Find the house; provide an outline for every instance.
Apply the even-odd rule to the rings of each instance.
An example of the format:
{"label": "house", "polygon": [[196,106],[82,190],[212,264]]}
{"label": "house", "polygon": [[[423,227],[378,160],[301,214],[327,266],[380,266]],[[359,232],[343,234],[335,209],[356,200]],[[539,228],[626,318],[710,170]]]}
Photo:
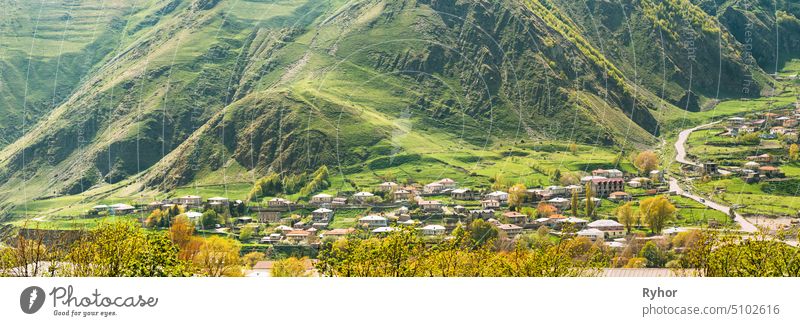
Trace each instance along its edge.
{"label": "house", "polygon": [[624,192],[619,191],[609,194],[609,199],[613,201],[620,202],[626,201],[630,201],[632,197],[627,193],[625,192]]}
{"label": "house", "polygon": [[650,179],[648,180],[655,182],[660,183],[664,182],[665,178],[664,177],[664,172],[660,170],[651,170],[649,174]]}
{"label": "house", "polygon": [[458,214],[463,214],[467,213],[467,209],[463,206],[459,205],[457,205],[453,207],[455,213]]}
{"label": "house", "polygon": [[438,182],[434,182],[428,184],[423,187],[423,192],[429,194],[436,194],[441,192],[445,190],[445,186]]}
{"label": "house", "polygon": [[770,134],[778,135],[782,135],[785,134],[787,129],[785,127],[781,126],[775,126],[777,127],[772,127],[770,130]]}
{"label": "house", "polygon": [[338,207],[345,206],[347,203],[347,198],[341,197],[334,197],[330,204],[331,207]]}
{"label": "house", "polygon": [[474,219],[481,219],[485,220],[487,219],[494,218],[495,215],[495,211],[491,209],[484,209],[480,210],[470,210],[468,214],[469,218]]}
{"label": "house", "polygon": [[387,193],[390,192],[394,191],[398,185],[397,183],[393,182],[382,182],[378,187],[379,191]]}
{"label": "house", "polygon": [[754,171],[759,169],[761,165],[759,163],[752,161],[750,161],[744,164],[744,168]]}
{"label": "house", "polygon": [[597,220],[592,222],[587,225],[587,227],[599,230],[605,232],[605,234],[612,238],[620,237],[625,235],[626,231],[624,225],[616,221],[612,220],[605,219],[603,220]]}
{"label": "house", "polygon": [[275,226],[274,230],[279,233],[284,234],[294,230],[294,228],[284,225],[280,225],[276,227]]}
{"label": "house", "polygon": [[229,204],[229,199],[224,197],[213,197],[208,199],[208,204],[212,206],[228,206]]}
{"label": "house", "polygon": [[581,184],[585,185],[590,184],[594,181],[597,180],[603,180],[608,179],[608,178],[601,176],[585,176],[580,179]]}
{"label": "house", "polygon": [[[274,268],[275,261],[258,261],[254,266],[251,271],[247,272],[246,275],[248,277],[272,277]],[[315,269],[314,265],[318,260],[307,259],[303,259],[302,262],[304,270],[304,275],[309,276],[319,276],[319,272]]]}
{"label": "house", "polygon": [[382,226],[384,227],[379,227],[372,230],[372,233],[377,234],[384,234],[396,231],[398,229],[392,228],[394,227]]}
{"label": "house", "polygon": [[701,172],[705,175],[714,175],[719,173],[718,164],[716,163],[711,162],[707,162],[702,164],[701,165]]}
{"label": "house", "polygon": [[547,201],[547,203],[553,206],[562,211],[570,208],[571,204],[569,199],[558,197],[560,198],[553,198]]}
{"label": "house", "polygon": [[512,224],[501,224],[497,225],[497,228],[505,232],[508,236],[513,238],[514,237],[522,233],[523,229],[522,227]]}
{"label": "house", "polygon": [[565,187],[566,193],[566,194],[571,195],[574,193],[583,194],[584,192],[584,187],[580,185],[570,185]]}
{"label": "house", "polygon": [[549,186],[545,188],[545,191],[549,192],[552,196],[567,196],[571,194],[572,193],[568,192],[567,188],[560,186]]}
{"label": "house", "polygon": [[590,185],[592,193],[599,197],[606,197],[610,194],[614,192],[620,191],[624,191],[624,187],[625,183],[624,179],[620,178],[611,178],[607,179],[592,180]]}
{"label": "house", "polygon": [[422,233],[423,235],[428,236],[433,236],[444,235],[446,230],[444,226],[438,225],[428,225],[422,228],[421,227]]}
{"label": "house", "polygon": [[355,229],[351,228],[347,228],[349,229],[334,229],[323,233],[322,236],[325,237],[330,237],[337,238],[344,237],[355,232]]}
{"label": "house", "polygon": [[418,202],[418,204],[424,212],[441,212],[443,206],[441,202],[437,200],[426,201],[422,201]]}
{"label": "house", "polygon": [[307,242],[308,240],[311,236],[311,232],[304,230],[293,230],[285,234],[287,239],[291,241],[296,243],[303,242]]}
{"label": "house", "polygon": [[198,225],[199,226],[203,214],[199,212],[189,211],[190,212],[186,212],[185,215],[190,221]]}
{"label": "house", "polygon": [[181,205],[183,205],[189,207],[197,207],[201,206],[202,202],[202,198],[199,196],[192,195],[189,195],[177,198],[176,197],[175,203]]}
{"label": "house", "polygon": [[484,200],[480,201],[482,209],[486,210],[487,209],[497,209],[501,207],[501,205],[500,201],[492,199],[486,199],[488,200]]}
{"label": "house", "polygon": [[451,192],[451,198],[457,200],[473,200],[476,198],[477,194],[473,191],[470,189],[466,188],[462,188],[460,189],[456,189]]}
{"label": "house", "polygon": [[784,121],[783,122],[782,126],[786,128],[793,128],[798,126],[798,120],[794,118],[791,118]]}
{"label": "house", "polygon": [[623,172],[617,169],[607,169],[609,170],[601,169],[597,169],[592,171],[592,176],[598,177],[613,178],[622,178],[623,176]]}
{"label": "house", "polygon": [[779,168],[772,166],[761,166],[763,167],[759,167],[758,172],[759,170],[760,175],[766,176],[768,178],[781,178],[785,177],[784,173],[781,172]]}
{"label": "house", "polygon": [[258,211],[258,219],[260,223],[267,223],[276,222],[280,220],[280,212],[276,211],[271,211],[262,210]]}
{"label": "house", "polygon": [[641,188],[645,185],[643,185],[643,180],[641,179],[647,179],[645,178],[634,178],[629,181],[628,181],[627,185],[632,188]]}
{"label": "house", "polygon": [[96,212],[94,213],[108,212],[110,208],[108,205],[97,205],[93,207],[92,207],[91,211]]}
{"label": "house", "polygon": [[271,207],[287,207],[293,204],[293,202],[283,198],[276,197],[268,201],[268,206]]}
{"label": "house", "polygon": [[[600,207],[602,203],[602,199],[595,197],[591,197],[591,199],[594,205],[594,207]],[[581,205],[585,205],[587,199],[583,198],[585,199],[581,199]]]}
{"label": "house", "polygon": [[727,119],[728,125],[728,126],[733,128],[740,127],[745,124],[746,119],[742,117],[732,117]]}
{"label": "house", "polygon": [[575,230],[582,229],[587,225],[588,221],[584,219],[579,218],[570,216],[565,218],[557,219],[554,220],[557,229],[563,229],[565,225],[572,225]]}
{"label": "house", "polygon": [[374,199],[375,195],[369,192],[359,192],[353,195],[354,202],[362,204],[369,202],[373,197]]}
{"label": "house", "polygon": [[108,206],[110,214],[115,215],[124,215],[131,214],[134,212],[135,208],[134,206],[118,203],[120,204],[115,204]]}
{"label": "house", "polygon": [[334,211],[326,208],[320,208],[312,212],[312,221],[317,222],[327,222],[334,218]]}
{"label": "house", "polygon": [[365,225],[370,228],[381,227],[389,226],[388,225],[388,221],[385,217],[373,215],[369,215],[364,217],[363,217],[358,220],[359,224],[364,225]]}
{"label": "house", "polygon": [[489,200],[495,200],[500,202],[503,203],[508,201],[508,193],[501,191],[494,191],[494,192],[487,194],[484,199]]}
{"label": "house", "polygon": [[513,224],[524,224],[527,219],[527,215],[524,214],[519,212],[513,211],[507,211],[509,212],[505,212],[501,215],[506,218],[507,222]]}
{"label": "house", "polygon": [[414,196],[412,192],[408,190],[404,189],[399,189],[401,190],[397,190],[393,193],[395,201],[410,201],[414,199]]}
{"label": "house", "polygon": [[576,232],[578,236],[582,236],[590,239],[591,240],[604,239],[605,235],[606,234],[602,231],[597,229],[592,228],[588,229],[587,229]]}
{"label": "house", "polygon": [[326,204],[330,204],[333,200],[333,196],[328,194],[321,193],[313,196],[310,201],[311,204],[322,205]]}
{"label": "house", "polygon": [[746,158],[748,161],[752,161],[760,163],[771,163],[773,158],[770,154],[765,153],[760,155],[754,156],[749,156]]}
{"label": "house", "polygon": [[252,217],[248,217],[244,216],[246,217],[238,217],[236,220],[236,224],[247,224],[252,223],[253,219]]}
{"label": "house", "polygon": [[456,188],[457,182],[454,181],[454,180],[447,178],[445,178],[438,181],[438,183],[442,185],[445,188],[443,189],[448,189],[452,190]]}

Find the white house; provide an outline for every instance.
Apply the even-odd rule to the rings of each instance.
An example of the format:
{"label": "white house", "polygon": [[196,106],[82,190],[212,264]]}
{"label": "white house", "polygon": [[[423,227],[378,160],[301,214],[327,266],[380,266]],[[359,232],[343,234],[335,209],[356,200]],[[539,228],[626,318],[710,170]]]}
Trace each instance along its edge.
{"label": "white house", "polygon": [[570,208],[571,204],[569,199],[559,197],[557,198],[553,198],[547,201],[550,204],[554,206],[560,210],[565,210]]}
{"label": "white house", "polygon": [[580,236],[586,237],[592,240],[603,239],[604,239],[605,235],[606,234],[602,231],[597,229],[591,228],[583,230],[577,232],[577,235]]}
{"label": "white house", "polygon": [[321,193],[316,195],[311,198],[310,202],[313,204],[328,204],[332,202],[333,200],[333,196],[328,194]]}
{"label": "white house", "polygon": [[444,188],[445,189],[455,189],[457,184],[457,182],[453,180],[448,178],[445,178],[438,181],[438,183],[442,185]]}
{"label": "white house", "polygon": [[444,235],[446,230],[444,226],[438,225],[428,225],[422,228],[421,228],[423,235],[430,236]]}
{"label": "white house", "polygon": [[268,206],[273,207],[282,207],[289,206],[293,203],[292,202],[286,199],[277,197],[268,201]]}
{"label": "white house", "polygon": [[312,220],[315,222],[325,222],[329,221],[333,218],[334,214],[334,211],[326,208],[320,208],[312,212]]}
{"label": "white house", "polygon": [[385,217],[373,215],[370,215],[363,217],[358,220],[359,224],[365,224],[370,228],[382,227],[386,227],[388,225],[388,221]]}
{"label": "white house", "polygon": [[216,206],[227,206],[229,203],[229,199],[224,197],[212,197],[208,199],[208,201],[209,205]]}
{"label": "white house", "polygon": [[608,236],[613,238],[623,236],[626,234],[624,225],[616,221],[607,219],[602,220],[597,220],[592,222],[587,225],[588,228],[596,229],[605,232]]}
{"label": "white house", "polygon": [[487,194],[485,197],[486,200],[496,200],[502,203],[508,201],[508,198],[509,194],[505,192],[501,191],[494,191],[494,192]]}
{"label": "white house", "polygon": [[375,197],[375,195],[369,192],[359,192],[353,195],[353,199],[358,203],[364,203],[368,202],[371,198]]}
{"label": "white house", "polygon": [[175,200],[175,203],[180,205],[191,206],[200,206],[201,204],[202,198],[199,196],[192,195],[188,195],[186,196],[180,197]]}
{"label": "white house", "polygon": [[398,185],[397,183],[393,182],[383,182],[385,183],[381,183],[378,187],[379,190],[383,192],[390,192],[394,190]]}
{"label": "white house", "polygon": [[423,187],[423,191],[426,193],[431,194],[438,193],[442,192],[445,188],[445,186],[438,182],[434,182],[428,184]]}
{"label": "white house", "polygon": [[130,205],[124,204],[119,204],[110,205],[109,208],[110,213],[114,215],[121,215],[130,214],[134,212],[135,209],[136,208]]}

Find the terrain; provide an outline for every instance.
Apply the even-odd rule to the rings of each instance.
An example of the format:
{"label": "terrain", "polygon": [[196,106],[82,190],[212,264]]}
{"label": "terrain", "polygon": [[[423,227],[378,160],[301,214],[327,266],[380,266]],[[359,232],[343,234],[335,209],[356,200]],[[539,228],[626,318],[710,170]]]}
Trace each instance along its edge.
{"label": "terrain", "polygon": [[[0,83],[0,209],[9,220],[26,214],[71,215],[97,203],[120,200],[141,202],[189,192],[243,198],[257,179],[271,172],[294,173],[329,166],[336,191],[357,191],[389,177],[425,181],[454,176],[467,186],[486,184],[499,176],[531,185],[548,185],[555,170],[584,171],[607,165],[633,172],[629,157],[635,150],[660,146],[664,137],[708,119],[754,109],[746,106],[776,96],[766,105],[788,105],[794,100],[772,76],[798,54],[798,5],[781,1],[666,1],[522,0],[500,1],[413,0],[354,1],[328,0],[220,1],[216,0],[64,1],[4,1],[0,34]],[[564,150],[575,143],[575,154]]]}

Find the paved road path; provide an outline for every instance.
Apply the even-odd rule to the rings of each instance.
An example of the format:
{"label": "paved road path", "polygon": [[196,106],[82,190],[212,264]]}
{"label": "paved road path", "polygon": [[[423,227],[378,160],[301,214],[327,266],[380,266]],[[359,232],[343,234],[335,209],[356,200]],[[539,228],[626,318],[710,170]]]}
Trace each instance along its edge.
{"label": "paved road path", "polygon": [[[687,157],[686,149],[685,145],[691,133],[699,129],[711,126],[720,122],[718,121],[681,131],[675,144],[676,154],[675,160],[683,165],[700,166],[697,162],[690,161]],[[687,198],[692,199],[710,208],[729,215],[730,207],[717,203],[693,194],[682,189],[678,180],[670,177],[669,184],[670,191]],[[742,232],[754,233],[758,231],[757,227],[748,221],[739,213],[735,213],[735,220],[740,226]]]}

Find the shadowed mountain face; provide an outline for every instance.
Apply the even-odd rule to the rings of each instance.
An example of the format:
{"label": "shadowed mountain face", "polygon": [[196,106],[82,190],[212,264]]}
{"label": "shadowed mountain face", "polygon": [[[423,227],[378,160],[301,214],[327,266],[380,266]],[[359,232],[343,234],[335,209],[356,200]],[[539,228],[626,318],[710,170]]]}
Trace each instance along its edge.
{"label": "shadowed mountain face", "polygon": [[[253,172],[309,170],[324,164],[344,172],[356,170],[366,161],[391,155],[418,155],[457,148],[492,149],[505,143],[536,139],[554,139],[624,147],[652,144],[661,132],[659,122],[670,114],[707,109],[715,99],[759,96],[771,81],[763,70],[786,61],[796,48],[796,7],[787,4],[778,12],[760,3],[748,11],[739,10],[734,2],[718,8],[705,1],[512,0],[508,1],[402,0],[345,1],[341,0],[282,0],[218,1],[211,0],[73,1],[50,3],[2,1],[7,11],[2,20],[0,106],[0,202],[13,204],[22,184],[33,197],[81,193],[99,184],[132,184],[138,189],[168,189],[217,174],[220,169]],[[760,22],[758,33],[770,33],[775,21],[783,32],[778,53],[754,51],[742,38],[742,17],[756,17]]]}

